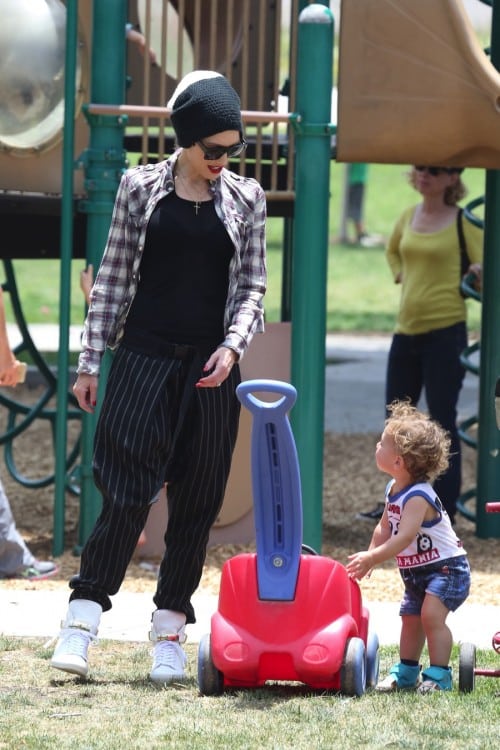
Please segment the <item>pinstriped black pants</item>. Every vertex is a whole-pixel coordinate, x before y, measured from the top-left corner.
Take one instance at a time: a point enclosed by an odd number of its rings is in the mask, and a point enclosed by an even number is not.
[[[97,601],[105,611],[111,608],[110,596],[119,590],[151,506],[164,482],[168,482],[168,522],[165,535],[166,552],[160,566],[157,589],[153,600],[157,608],[184,612],[188,623],[196,622],[191,597],[200,582],[210,530],[221,508],[237,435],[240,407],[235,391],[240,381],[239,367],[235,365],[226,381],[218,388],[194,389],[176,441],[172,444],[179,414],[179,408],[190,364],[179,360],[136,353],[121,345],[113,360],[95,433],[93,466],[95,483],[103,497],[102,510],[82,551],[80,573],[70,581],[71,599],[82,598]]]

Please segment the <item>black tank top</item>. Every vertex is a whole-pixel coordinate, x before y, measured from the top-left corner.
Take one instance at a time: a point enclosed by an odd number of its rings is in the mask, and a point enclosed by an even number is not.
[[[179,198],[173,191],[158,203],[149,222],[140,269],[140,279],[137,292],[128,315],[125,327],[124,340],[133,332],[135,341],[139,332],[147,343],[149,333],[152,341],[158,339],[178,344],[191,344],[203,351],[212,351],[224,338],[223,319],[228,290],[228,270],[234,247],[226,230],[216,213],[213,200],[201,203],[196,213],[194,202]]]

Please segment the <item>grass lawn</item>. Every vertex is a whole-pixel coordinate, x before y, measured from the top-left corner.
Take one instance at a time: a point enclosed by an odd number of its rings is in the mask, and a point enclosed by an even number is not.
[[[500,730],[500,710],[497,680],[478,676],[474,693],[460,693],[456,690],[420,696],[413,693],[381,694],[370,691],[358,699],[323,691],[312,692],[300,684],[276,684],[257,689],[225,691],[221,696],[200,697],[196,676],[196,644],[188,644],[188,678],[185,683],[163,688],[154,687],[146,678],[150,662],[150,649],[147,644],[103,641],[93,650],[91,679],[84,681],[52,670],[48,663],[51,652],[38,639],[0,638],[0,747],[36,750],[131,750],[139,749],[240,750],[349,750],[393,748],[408,750],[492,750],[497,747]],[[395,647],[382,647],[381,652],[381,674],[385,674],[398,655]],[[498,668],[498,656],[491,650],[477,652],[478,664],[485,668]],[[452,658],[457,681],[457,650]]]

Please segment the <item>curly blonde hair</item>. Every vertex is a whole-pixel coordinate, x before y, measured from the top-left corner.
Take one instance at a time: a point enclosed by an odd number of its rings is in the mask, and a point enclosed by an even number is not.
[[[451,441],[448,433],[437,423],[405,401],[396,401],[388,406],[389,416],[385,422],[385,432],[393,439],[396,451],[403,459],[407,470],[414,482],[423,481],[432,482],[448,469]]]
[[[460,176],[459,176],[456,182],[445,189],[443,198],[445,205],[454,206],[468,194],[468,190]],[[407,174],[407,178],[410,185],[416,190],[415,173],[415,167],[412,167]]]

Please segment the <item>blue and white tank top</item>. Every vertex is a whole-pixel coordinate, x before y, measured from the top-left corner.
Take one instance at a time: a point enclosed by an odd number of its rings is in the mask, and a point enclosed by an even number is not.
[[[388,482],[385,495],[387,512],[392,536],[397,535],[401,517],[405,504],[411,497],[418,496],[422,497],[439,513],[432,521],[424,521],[413,542],[395,557],[399,568],[408,568],[419,567],[466,554],[461,541],[454,532],[451,522],[439,498],[429,483],[422,482],[410,485],[398,493],[390,496],[390,492],[395,480]]]

